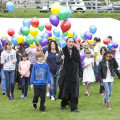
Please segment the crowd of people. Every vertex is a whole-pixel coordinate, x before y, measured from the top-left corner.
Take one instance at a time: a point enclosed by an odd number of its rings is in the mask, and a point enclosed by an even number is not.
[[[102,43],[99,37],[94,37],[94,43],[90,44],[86,41],[79,43],[72,38],[70,36],[66,41],[66,45],[63,49],[59,50],[56,41],[49,39],[46,47],[42,48],[39,45],[39,52],[37,48],[32,48],[25,42],[19,44],[13,47],[11,41],[7,41],[3,46],[4,50],[0,50],[1,62],[0,61],[1,69],[1,86],[3,95],[7,94],[7,100],[15,100],[14,93],[14,87],[15,83],[18,83],[18,89],[21,90],[21,99],[27,99],[28,87],[30,85],[32,90],[34,87],[34,95],[32,103],[35,110],[37,107],[38,98],[41,98],[39,111],[44,112],[46,107],[44,106],[46,96],[52,100],[61,99],[61,109],[65,109],[67,105],[70,107],[71,112],[79,112],[78,107],[79,89],[79,85],[80,79],[84,85],[86,85],[85,95],[88,96],[90,95],[91,86],[93,82],[100,82],[100,95],[105,95],[103,103],[105,106],[107,103],[107,109],[111,109],[109,100],[110,101],[109,97],[111,96],[112,92],[113,81],[115,73],[120,80],[120,74],[118,70],[118,64],[115,58],[115,54],[116,50],[115,48],[109,49]],[[81,50],[85,55],[84,64],[82,64],[80,54]],[[107,39],[112,43],[112,36],[108,36]],[[59,89],[58,96],[56,95],[57,91],[57,87],[59,84]]]

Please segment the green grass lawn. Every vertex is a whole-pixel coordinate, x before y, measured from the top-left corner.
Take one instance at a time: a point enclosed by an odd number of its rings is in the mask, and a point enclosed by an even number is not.
[[[61,100],[52,101],[48,98],[46,98],[46,104],[45,102],[46,107],[46,111],[45,113],[41,113],[38,108],[39,108],[39,102],[37,110],[34,110],[32,107],[33,89],[32,91],[29,87],[28,95],[28,99],[26,100],[20,98],[21,94],[21,91],[17,89],[17,84],[15,87],[15,100],[11,101],[8,101],[6,95],[4,97],[1,93],[1,88],[0,91],[0,120],[103,120],[120,120],[120,79],[119,81],[116,77],[113,86],[113,93],[110,99],[111,100],[110,103],[112,110],[107,110],[106,106],[104,107],[102,103],[103,101],[103,97],[105,96],[100,96],[99,93],[99,83],[93,83],[91,93],[89,97],[84,95],[86,87],[87,86],[84,86],[80,83],[79,103],[78,108],[80,111],[80,113],[71,113],[69,107],[63,110],[60,109],[60,104]]]

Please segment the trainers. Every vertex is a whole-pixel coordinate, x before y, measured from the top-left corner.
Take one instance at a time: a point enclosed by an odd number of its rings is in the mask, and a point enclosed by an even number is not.
[[[21,97],[21,99],[24,99],[24,94],[22,94]]]
[[[102,95],[104,95],[104,93],[99,94]]]
[[[50,96],[48,92],[46,95],[46,97],[49,97]]]
[[[106,104],[106,98],[104,96],[103,101],[103,106],[107,105]]]
[[[25,96],[24,99],[27,99],[27,96]]]
[[[79,111],[76,109],[77,110],[73,110],[70,112],[81,112]]]
[[[7,100],[11,100],[11,98],[9,97],[7,97]]]
[[[33,108],[36,109],[37,109],[37,103],[33,103]]]
[[[111,110],[111,107],[107,107],[108,110]]]
[[[6,92],[4,91],[3,90],[2,95],[5,95]]]
[[[83,86],[85,86],[85,82],[83,82]]]
[[[55,100],[56,99],[52,96],[51,95],[51,100]]]
[[[65,107],[61,106],[61,109],[65,109]]]
[[[14,100],[15,99],[13,94],[12,96],[11,94],[11,100]]]
[[[45,112],[45,109],[43,109],[39,111],[44,112]]]

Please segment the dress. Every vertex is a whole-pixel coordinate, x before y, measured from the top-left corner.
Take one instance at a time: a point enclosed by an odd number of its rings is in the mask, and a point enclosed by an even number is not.
[[[84,68],[83,73],[83,82],[88,82],[86,81],[93,82],[95,81],[95,77],[94,72],[92,66],[92,64]],[[93,58],[85,58],[84,63],[85,66],[93,62],[94,62]]]

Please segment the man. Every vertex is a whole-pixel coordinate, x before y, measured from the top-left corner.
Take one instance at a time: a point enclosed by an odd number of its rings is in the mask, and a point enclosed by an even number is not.
[[[62,53],[61,55],[61,52],[59,53],[56,61],[58,63],[62,63],[63,61],[63,68],[60,74],[59,83],[60,90],[59,92],[58,99],[59,99],[63,100],[61,102],[61,109],[65,109],[66,105],[70,105],[69,106],[71,110],[71,112],[80,112],[77,109],[78,104],[79,88],[79,77],[83,78],[82,77],[82,66],[80,57],[79,52],[74,46],[74,39],[70,37],[68,37],[66,43],[66,47],[63,48]]]

